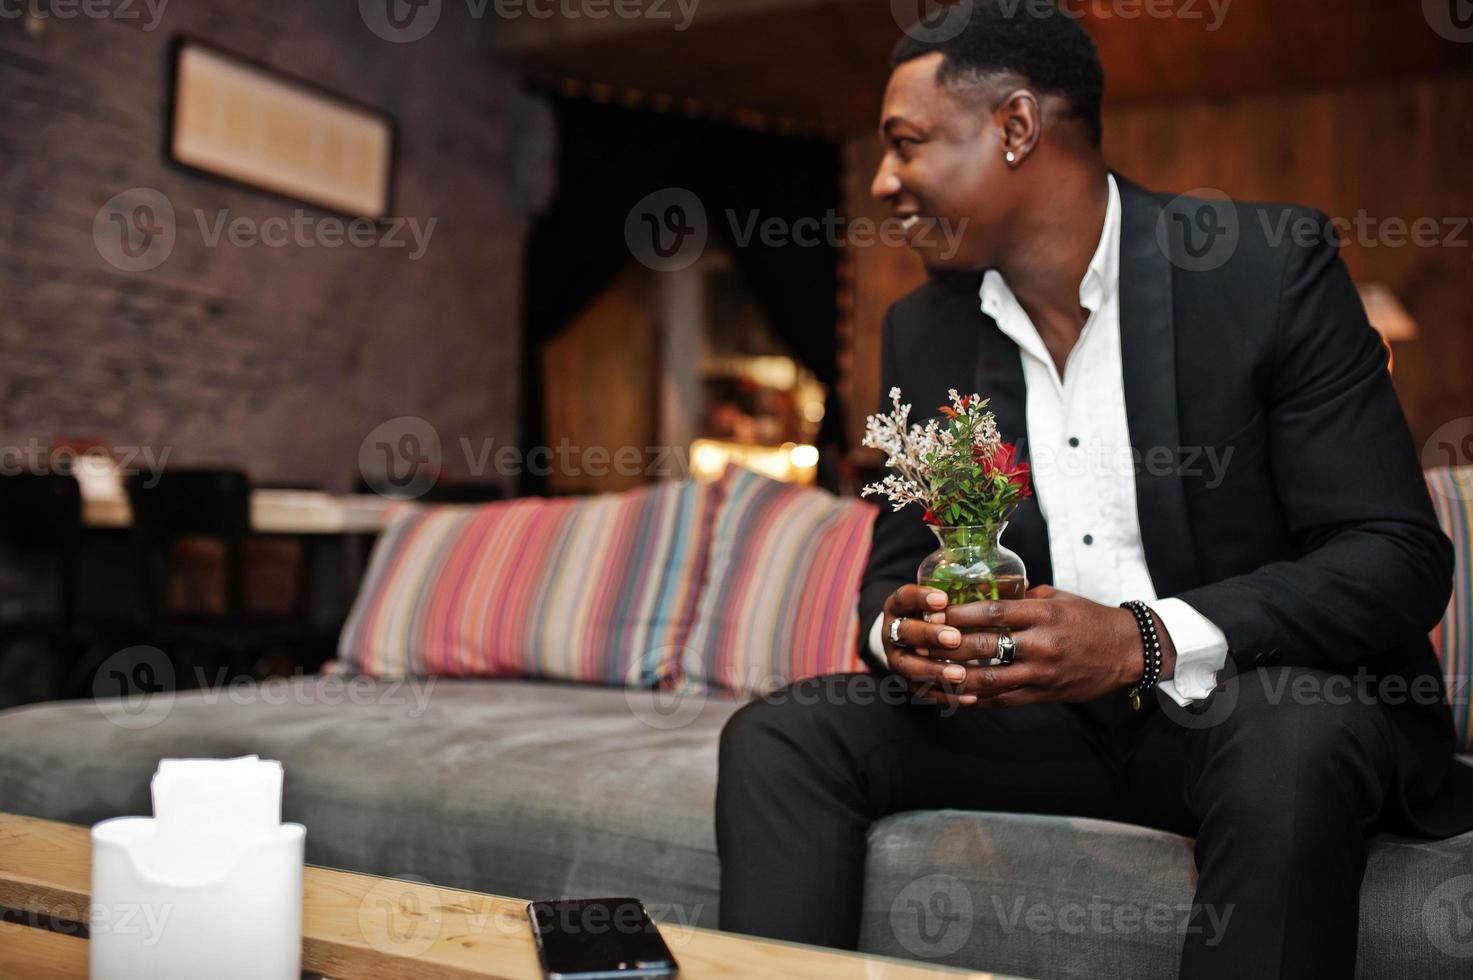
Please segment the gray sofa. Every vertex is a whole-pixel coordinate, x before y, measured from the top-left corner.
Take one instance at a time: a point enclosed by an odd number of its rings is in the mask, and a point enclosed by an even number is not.
[[[118,716],[113,702],[64,702],[0,711],[0,810],[86,824],[111,816],[149,812],[148,781],[160,756],[257,754],[282,760],[286,770],[285,816],[306,825],[308,860],[314,863],[528,898],[629,893],[640,896],[669,925],[716,926],[719,872],[712,823],[718,733],[740,702],[716,699],[667,705],[648,692],[533,682],[442,680],[417,690],[362,681],[347,694],[339,680],[300,678],[289,687],[226,694],[180,693],[155,714]],[[869,951],[1029,977],[1152,980],[1174,977],[1195,876],[1190,840],[1170,834],[1092,820],[946,811],[899,814],[871,830],[862,943]],[[1440,843],[1385,837],[1376,842],[1362,895],[1359,977],[1440,980],[1473,978],[1473,834]]]

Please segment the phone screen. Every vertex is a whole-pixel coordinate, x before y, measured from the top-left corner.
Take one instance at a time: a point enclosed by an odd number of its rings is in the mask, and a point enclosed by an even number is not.
[[[545,975],[554,980],[594,980],[602,978],[672,977],[676,972],[676,964],[657,928],[638,899],[630,898],[603,898],[529,903],[527,912],[532,925]]]

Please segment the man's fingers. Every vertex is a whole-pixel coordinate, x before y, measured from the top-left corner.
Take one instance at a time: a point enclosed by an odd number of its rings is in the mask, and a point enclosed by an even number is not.
[[[998,666],[968,667],[958,664],[950,664],[901,650],[893,650],[890,657],[890,667],[913,682],[930,682],[943,692],[961,695],[973,695],[983,701],[1014,690],[1036,684],[1043,678],[1036,669],[1022,663]]]
[[[946,606],[946,592],[917,585],[906,585],[896,590],[886,601],[884,612],[893,617],[919,617],[929,612],[944,610]]]
[[[1014,641],[1014,657],[1016,662],[1029,661],[1035,663],[1053,661],[1058,633],[1046,629],[1018,630],[1007,630]],[[965,634],[960,652],[950,659],[984,661],[1000,657],[999,645],[1001,630],[981,630]]]
[[[901,646],[914,649],[937,650],[944,655],[946,651],[954,651],[962,648],[963,636],[957,629],[943,623],[932,624],[920,619],[902,618],[898,632]]]
[[[946,611],[947,624],[967,629],[1006,627],[1012,629],[1022,629],[1042,623],[1052,611],[1048,602],[1035,599],[1015,599],[985,601],[949,606]]]

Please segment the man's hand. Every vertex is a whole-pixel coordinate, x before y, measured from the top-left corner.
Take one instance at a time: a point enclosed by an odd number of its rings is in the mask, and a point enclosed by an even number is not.
[[[1044,585],[1030,589],[1024,599],[973,603],[949,607],[928,604],[927,593],[944,597],[939,591],[909,585],[895,593],[886,604],[885,645],[890,668],[945,703],[994,707],[1050,701],[1083,702],[1125,689],[1141,680],[1144,664],[1140,634],[1130,610],[1104,605]],[[1013,664],[990,666],[947,665],[940,660],[989,660],[997,657],[997,627],[1007,627],[1016,643],[1016,656]],[[1163,651],[1162,679],[1172,677],[1176,652],[1163,625],[1155,620]],[[922,622],[903,622],[900,633],[902,646],[891,645],[888,633],[892,616],[925,617]],[[987,632],[961,633],[976,628],[989,628]]]
[[[945,623],[947,596],[943,591],[918,585],[906,585],[898,589],[887,598],[883,608],[882,635],[887,663],[891,669],[909,680],[916,693],[931,697],[943,703],[976,704],[976,699],[958,701],[941,693],[938,669],[944,665],[930,659],[929,654],[934,649],[938,658],[951,656],[945,651],[959,647],[963,638],[959,630]],[[900,619],[899,645],[892,641],[892,623]]]

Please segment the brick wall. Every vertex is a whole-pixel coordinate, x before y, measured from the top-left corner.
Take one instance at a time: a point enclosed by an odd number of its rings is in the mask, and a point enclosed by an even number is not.
[[[356,479],[359,446],[372,429],[394,416],[422,416],[439,431],[449,471],[466,474],[458,439],[515,441],[522,249],[528,192],[546,173],[547,122],[489,50],[494,25],[447,14],[429,35],[412,43],[391,43],[370,32],[352,0],[246,3],[223,0],[88,0],[94,16],[51,0],[41,18],[0,17],[0,446],[47,445],[57,434],[101,436],[114,445],[169,449],[169,462],[244,464],[258,481],[346,488]],[[222,218],[322,220],[329,213],[243,186],[186,172],[164,159],[170,40],[182,32],[392,114],[399,142],[390,214],[436,223],[421,258],[410,261],[410,248],[210,245],[204,232]],[[125,272],[106,261],[94,240],[93,220],[108,199],[133,187],[161,192],[175,211],[176,243],[166,262],[149,272]]]

